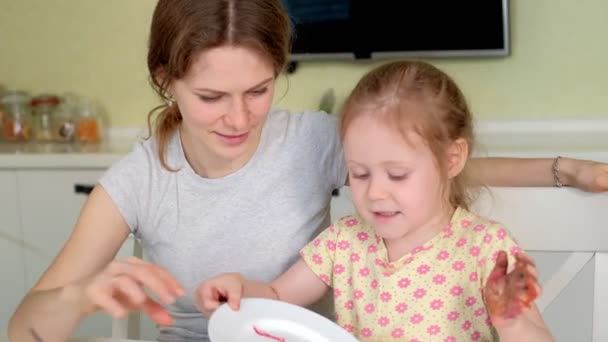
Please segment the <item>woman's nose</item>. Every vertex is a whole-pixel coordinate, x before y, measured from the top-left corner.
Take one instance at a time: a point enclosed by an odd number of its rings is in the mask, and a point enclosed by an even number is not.
[[[232,109],[229,114],[226,114],[225,121],[228,126],[232,128],[236,131],[240,132],[246,129],[249,123],[249,111],[246,102],[241,100],[237,100],[232,107]]]

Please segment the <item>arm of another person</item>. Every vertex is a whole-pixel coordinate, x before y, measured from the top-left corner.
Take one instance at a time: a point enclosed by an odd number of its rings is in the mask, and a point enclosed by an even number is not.
[[[100,186],[96,186],[83,207],[74,230],[58,255],[40,279],[23,299],[11,319],[9,325],[9,336],[11,341],[32,341],[31,328],[45,341],[65,341],[76,328],[82,318],[95,311],[104,310],[117,317],[124,317],[129,309],[138,309],[147,304],[148,313],[159,315],[159,305],[153,305],[140,287],[145,285],[166,302],[170,302],[179,286],[165,271],[156,266],[147,264],[140,260],[112,261],[128,235],[129,227],[105,190]],[[140,282],[139,288],[126,276],[130,276]],[[118,300],[112,296],[120,296],[124,301]]]
[[[553,163],[555,159],[545,158],[472,158],[470,162],[471,177],[482,184],[490,186],[554,186]],[[575,187],[585,191],[594,192],[608,191],[608,164],[585,160],[566,158],[559,158],[559,179],[564,186]]]
[[[271,283],[266,283],[247,279],[237,273],[226,273],[205,281],[197,290],[197,305],[200,311],[208,316],[221,305],[224,300],[235,310],[239,310],[241,298],[246,297],[269,298],[283,301],[302,306],[307,306],[316,302],[329,290],[329,286],[318,277],[301,257],[293,266]]]

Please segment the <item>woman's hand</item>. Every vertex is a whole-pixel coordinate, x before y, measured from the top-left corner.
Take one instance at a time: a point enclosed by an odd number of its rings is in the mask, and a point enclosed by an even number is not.
[[[493,325],[497,328],[507,327],[511,325],[518,316],[531,307],[531,303],[539,296],[540,292],[535,265],[531,259],[523,254],[516,255],[516,260],[514,269],[509,273],[507,273],[508,265],[508,258],[506,252],[500,251],[497,257],[495,266],[489,277],[483,293],[487,308]]]
[[[200,312],[209,317],[222,303],[227,302],[230,307],[234,310],[238,310],[240,306],[240,302],[243,295],[243,291],[245,280],[243,276],[237,273],[225,273],[205,281],[198,287],[195,293],[196,305]]]
[[[570,160],[575,164],[569,167],[573,170],[571,178],[571,186],[590,192],[603,192],[608,191],[608,163],[603,163],[586,160]],[[566,160],[563,161],[567,163]]]
[[[172,318],[165,308],[146,293],[145,289],[149,290],[151,294],[159,298],[163,304],[171,304],[186,293],[179,283],[164,269],[160,266],[145,262],[134,257],[123,260],[116,260],[112,262],[101,272],[83,282],[84,290],[88,305],[87,311],[103,311],[115,318],[125,318],[130,311],[142,311],[146,314],[155,322],[161,325],[172,325]]]

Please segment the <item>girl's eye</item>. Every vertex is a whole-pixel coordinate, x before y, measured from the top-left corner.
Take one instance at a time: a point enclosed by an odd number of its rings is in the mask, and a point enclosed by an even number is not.
[[[217,101],[222,97],[220,96],[208,96],[198,95],[198,96],[202,101],[207,102],[213,102]]]
[[[407,179],[408,178],[408,174],[397,175],[393,175],[389,174],[389,179],[392,181],[402,181]]]
[[[367,174],[357,174],[351,173],[351,176],[355,179],[364,180],[362,179],[367,179],[369,175]]]

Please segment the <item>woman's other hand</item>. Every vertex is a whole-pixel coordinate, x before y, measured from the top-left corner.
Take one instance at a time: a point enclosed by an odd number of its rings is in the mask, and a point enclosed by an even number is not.
[[[205,281],[198,287],[195,293],[195,300],[197,307],[205,316],[209,317],[219,306],[225,302],[234,310],[239,310],[241,299],[243,295],[243,291],[245,280],[243,276],[237,273],[225,273]]]
[[[571,160],[575,165],[569,166],[573,171],[572,173],[571,186],[590,192],[604,192],[608,191],[608,163],[603,163],[586,160]],[[567,164],[566,160],[564,160],[565,164]]]
[[[88,305],[87,311],[103,311],[115,318],[125,318],[130,311],[142,311],[155,322],[161,325],[172,325],[172,318],[166,309],[161,304],[173,304],[178,297],[184,296],[185,292],[179,283],[163,268],[157,265],[145,262],[134,257],[123,260],[117,260],[113,261],[99,273],[83,282],[84,290]],[[160,303],[149,296],[146,290],[159,299]]]

